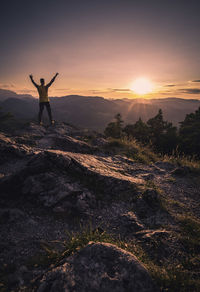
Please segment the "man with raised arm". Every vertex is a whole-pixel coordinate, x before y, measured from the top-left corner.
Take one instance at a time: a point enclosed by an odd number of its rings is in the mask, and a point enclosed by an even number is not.
[[[46,85],[45,86],[45,81],[42,77],[40,80],[41,85],[36,84],[34,80],[33,79],[33,75],[31,75],[29,76],[32,82],[37,89],[39,94],[39,114],[38,116],[39,124],[42,125],[42,115],[45,105],[47,110],[51,126],[54,122],[52,118],[51,108],[50,106],[48,94],[48,89],[52,84],[55,80],[58,75],[58,73],[57,72],[50,82]]]

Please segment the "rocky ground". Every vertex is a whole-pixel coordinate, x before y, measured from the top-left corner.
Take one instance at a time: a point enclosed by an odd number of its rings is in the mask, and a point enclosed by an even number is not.
[[[0,291],[117,291],[122,292],[133,291],[200,291],[199,281],[200,273],[199,253],[200,223],[199,197],[200,193],[200,175],[187,167],[179,166],[164,160],[145,164],[118,154],[108,154],[103,147],[109,143],[100,134],[83,132],[71,126],[60,123],[50,127],[43,127],[32,123],[10,135],[4,133],[0,133],[0,188],[1,192],[0,223],[1,233],[0,252]]]

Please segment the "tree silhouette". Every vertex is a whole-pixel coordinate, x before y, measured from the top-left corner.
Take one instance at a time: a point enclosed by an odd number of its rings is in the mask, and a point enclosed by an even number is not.
[[[179,124],[181,124],[179,132],[180,138],[180,147],[181,151],[187,154],[196,154],[200,157],[200,106],[199,109],[193,113],[187,114],[184,121]]]
[[[166,121],[164,121],[163,117],[163,113],[161,109],[159,109],[158,114],[154,117],[148,120],[147,124],[149,128],[149,137],[151,141],[152,144],[157,151],[165,153],[171,153],[176,147],[178,142],[177,133],[177,129],[170,123]]]
[[[1,107],[0,110],[0,126],[1,126],[7,122],[7,121],[13,117],[13,115],[12,114],[8,112],[9,113],[5,113],[1,111]]]
[[[107,137],[120,138],[121,138],[122,134],[122,131],[123,121],[120,113],[119,113],[117,114],[116,114],[114,118],[114,122],[109,123],[106,128],[104,132],[104,133]]]
[[[136,123],[132,125],[130,124],[126,125],[123,131],[125,132],[128,138],[128,139],[133,138],[137,139],[136,140],[145,144],[149,142],[149,130],[147,124],[143,122],[141,118],[139,118],[139,119]]]

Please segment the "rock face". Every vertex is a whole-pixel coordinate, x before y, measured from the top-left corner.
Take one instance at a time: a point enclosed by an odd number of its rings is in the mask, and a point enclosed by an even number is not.
[[[61,123],[57,123],[52,127],[42,127],[33,123],[32,123],[27,127],[16,132],[21,136],[21,140],[23,136],[27,137],[30,136],[35,139],[34,144],[40,149],[56,149],[66,151],[82,153],[93,153],[97,151],[97,147],[90,145],[84,141],[71,136],[75,135],[79,132],[71,126]],[[28,141],[28,139],[22,142]]]
[[[44,151],[36,153],[31,157],[21,170],[10,176],[4,178],[0,184],[2,190],[6,193],[13,195],[14,192],[16,196],[23,197],[27,200],[44,206],[54,208],[55,212],[61,211],[66,213],[69,215],[75,215],[89,214],[95,204],[95,198],[87,188],[80,184],[78,180],[73,177],[70,172],[73,171],[73,162],[71,156],[53,152]]]
[[[3,283],[3,291],[37,291],[41,292],[62,291],[130,292],[157,291],[148,272],[136,258],[133,254],[107,243],[92,243],[87,245],[89,241],[104,241],[108,234],[117,245],[120,239],[126,249],[141,252],[159,268],[172,263],[177,265],[179,258],[188,258],[187,250],[179,240],[180,235],[177,231],[181,228],[173,217],[182,212],[183,205],[199,219],[199,202],[198,204],[200,189],[198,185],[187,181],[187,171],[178,169],[173,164],[162,161],[150,164],[138,163],[124,156],[107,154],[102,146],[109,142],[95,132],[93,137],[68,125],[60,123],[52,127],[42,127],[32,123],[18,131],[12,135],[0,133],[0,223],[1,227],[0,240],[0,283]],[[72,238],[77,243],[82,242],[87,246],[65,258],[55,266],[54,256],[65,251],[67,238]],[[97,236],[90,232],[83,236],[82,229],[88,226],[99,232]],[[170,198],[166,209],[163,206],[163,200]],[[167,208],[172,206],[175,208],[170,213]],[[33,288],[31,282],[35,283]]]
[[[117,196],[119,192],[131,192],[132,196],[136,195],[137,193],[135,186],[143,182],[142,179],[131,177],[133,176],[124,175],[117,171],[120,158],[113,162],[110,157],[100,157],[94,155],[74,153],[54,150],[50,150],[48,151],[40,151],[39,153],[35,152],[25,165],[23,169],[5,178],[0,184],[1,189],[9,193],[15,192],[19,196],[23,195],[29,200],[37,198],[45,207],[54,207],[62,201],[62,206],[66,205],[66,207],[72,206],[72,202],[77,201],[75,205],[84,206],[90,210],[89,206],[94,206],[95,198],[86,186],[87,185],[94,190],[99,191],[106,196],[111,198],[112,195]]]
[[[1,152],[0,159],[0,164],[2,164],[9,161],[17,158],[21,158],[25,155],[29,155],[27,154],[31,153],[31,149],[27,146],[18,144],[12,139],[6,136],[2,133],[0,133],[0,154]]]
[[[154,292],[158,291],[147,271],[137,259],[132,254],[120,249],[113,245],[104,243],[91,243],[74,255],[70,257],[68,257],[62,265],[53,269],[45,274],[39,285],[38,292],[74,291],[78,292],[95,291],[108,292],[112,291],[121,292],[125,292],[129,291],[134,292]]]
[[[119,217],[118,215],[118,224],[120,224],[121,228],[121,234],[125,236],[127,236],[133,233],[144,229],[144,225],[139,221],[136,215],[132,212],[127,212],[129,213],[122,214],[121,213]]]

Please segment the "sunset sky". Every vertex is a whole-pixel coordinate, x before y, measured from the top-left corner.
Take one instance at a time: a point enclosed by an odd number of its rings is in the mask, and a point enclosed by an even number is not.
[[[42,76],[47,82],[57,72],[61,73],[55,83],[50,90],[50,95],[59,96],[73,94],[100,96],[111,98],[132,98],[142,96],[137,94],[131,89],[135,79],[144,77],[155,85],[153,91],[144,96],[148,98],[157,97],[165,97],[200,98],[200,0],[194,0],[94,0],[42,0],[38,1],[22,0],[7,0],[1,2],[0,17],[0,88],[8,89],[20,93],[37,94],[28,77],[32,73],[37,83]]]

